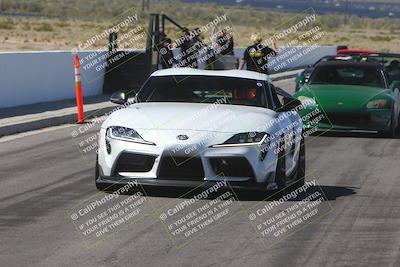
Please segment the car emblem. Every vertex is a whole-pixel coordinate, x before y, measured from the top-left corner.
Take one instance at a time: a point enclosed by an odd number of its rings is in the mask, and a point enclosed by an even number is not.
[[[338,102],[337,105],[343,105],[345,103],[341,102]]]
[[[187,140],[190,138],[186,135],[178,135],[177,138],[179,140]]]

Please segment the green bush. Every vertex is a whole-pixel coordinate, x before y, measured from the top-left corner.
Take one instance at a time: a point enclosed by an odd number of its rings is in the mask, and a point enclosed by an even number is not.
[[[53,26],[49,23],[41,23],[40,25],[34,28],[36,31],[43,32],[50,32],[54,31],[54,30]]]
[[[0,20],[0,29],[9,30],[13,29],[15,24],[12,20],[8,19],[4,20]]]
[[[379,35],[375,36],[371,36],[370,39],[371,40],[376,42],[380,41],[378,42],[387,42],[392,40],[392,37],[388,36],[384,36]]]

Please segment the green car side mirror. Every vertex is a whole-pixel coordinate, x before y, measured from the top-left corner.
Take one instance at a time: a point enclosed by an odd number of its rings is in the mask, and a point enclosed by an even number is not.
[[[391,83],[390,88],[391,90],[395,90],[396,88],[400,89],[400,82],[399,80],[395,80]]]
[[[305,82],[305,77],[301,75],[297,75],[299,76],[296,76],[296,78],[295,82],[298,84],[303,85]]]

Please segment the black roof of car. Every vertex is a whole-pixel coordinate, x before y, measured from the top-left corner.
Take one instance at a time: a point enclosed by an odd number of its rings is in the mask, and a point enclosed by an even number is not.
[[[375,62],[363,62],[345,61],[329,61],[325,62],[322,62],[316,66],[316,68],[324,66],[340,66],[347,65],[357,67],[365,67],[365,66],[378,68],[379,69],[383,69],[383,68],[382,64]]]
[[[396,53],[378,53],[370,55],[370,57],[399,57],[400,59],[400,54]]]

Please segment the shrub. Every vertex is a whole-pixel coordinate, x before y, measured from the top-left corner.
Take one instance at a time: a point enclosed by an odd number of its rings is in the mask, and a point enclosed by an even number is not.
[[[11,19],[7,19],[5,20],[1,20],[0,23],[0,29],[9,30],[13,29],[15,24]]]
[[[54,31],[54,30],[53,26],[49,23],[41,23],[40,25],[34,28],[36,31],[43,32],[50,32]]]

